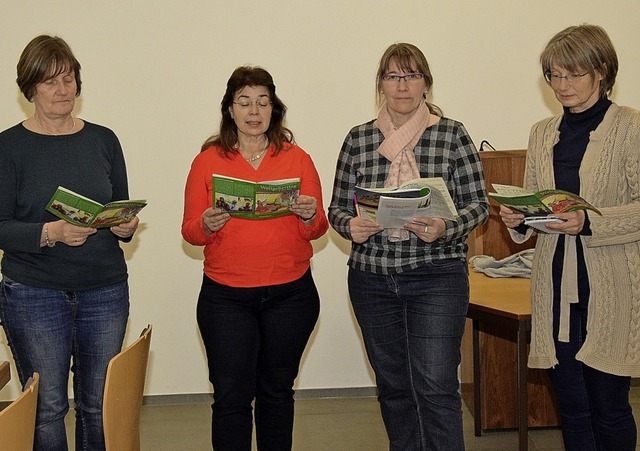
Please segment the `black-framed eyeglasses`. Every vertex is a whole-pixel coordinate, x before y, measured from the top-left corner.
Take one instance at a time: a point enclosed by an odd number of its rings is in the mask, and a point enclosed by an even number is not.
[[[552,84],[559,84],[562,79],[566,80],[569,84],[573,84],[578,82],[591,72],[588,71],[580,74],[568,74],[565,76],[563,76],[558,73],[548,71],[544,73],[544,77],[547,83]]]
[[[259,109],[263,109],[267,108],[273,102],[267,97],[262,97],[258,99],[252,100],[246,98],[242,98],[237,101],[234,101],[233,104],[238,105],[240,108],[245,109],[249,108],[255,103]]]
[[[423,79],[426,75],[422,73],[410,73],[405,75],[391,74],[386,74],[382,75],[381,79],[386,82],[394,82],[399,83],[401,79],[408,83],[415,82]]]

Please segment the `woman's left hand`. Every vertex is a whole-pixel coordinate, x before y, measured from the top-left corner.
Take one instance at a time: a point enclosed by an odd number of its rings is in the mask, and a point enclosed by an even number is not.
[[[315,216],[317,207],[317,202],[315,198],[310,196],[304,195],[299,195],[298,200],[297,198],[296,203],[290,206],[290,210],[297,215],[303,220],[308,220]]]
[[[557,231],[564,234],[577,235],[582,231],[585,221],[585,212],[582,210],[562,213],[554,213],[555,216],[565,221],[564,222],[554,223],[548,223],[544,225],[549,229]]]
[[[139,217],[134,217],[131,221],[117,225],[110,228],[110,231],[117,236],[124,239],[131,237],[137,229],[139,224]]]
[[[431,243],[444,236],[446,227],[443,218],[416,217],[412,223],[406,223],[404,226],[405,229],[410,231],[417,235],[423,242]]]

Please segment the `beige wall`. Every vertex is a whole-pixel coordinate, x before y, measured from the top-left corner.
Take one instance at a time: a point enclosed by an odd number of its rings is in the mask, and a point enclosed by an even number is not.
[[[128,164],[132,197],[146,197],[150,204],[141,215],[143,225],[132,244],[126,246],[131,278],[132,309],[127,344],[132,341],[147,322],[154,325],[147,394],[201,393],[210,391],[203,351],[194,321],[194,310],[201,277],[201,249],[185,245],[180,235],[183,188],[189,166],[204,139],[216,129],[219,119],[218,107],[228,76],[236,66],[248,63],[265,66],[274,76],[281,97],[289,107],[288,122],[300,145],[312,155],[323,181],[325,206],[329,200],[336,157],[347,130],[375,116],[374,76],[379,56],[390,43],[407,40],[421,47],[430,62],[435,80],[433,99],[448,116],[464,122],[477,145],[485,138],[500,149],[525,148],[531,123],[560,110],[541,78],[537,58],[548,38],[566,26],[583,22],[599,23],[608,30],[619,52],[621,70],[613,97],[618,103],[640,107],[640,61],[638,57],[640,3],[633,1],[572,0],[527,2],[514,0],[370,2],[359,0],[233,2],[217,0],[147,1],[131,0],[46,2],[3,0],[0,12],[0,129],[8,128],[32,113],[32,107],[22,99],[15,84],[15,64],[26,43],[38,33],[58,34],[69,42],[83,66],[83,92],[76,111],[80,117],[111,127],[121,138]],[[313,270],[322,298],[322,315],[306,353],[297,386],[301,388],[331,388],[373,386],[373,382],[346,293],[346,263],[349,245],[332,231],[316,243]],[[4,335],[0,333],[0,359],[11,358]],[[17,393],[15,378],[11,389],[3,391],[0,399],[9,399]]]

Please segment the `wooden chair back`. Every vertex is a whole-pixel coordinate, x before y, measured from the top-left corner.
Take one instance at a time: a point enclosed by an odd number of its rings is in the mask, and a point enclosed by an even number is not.
[[[9,362],[7,361],[4,361],[0,362],[0,389],[4,387],[10,380],[11,376],[10,375],[10,371]]]
[[[112,358],[107,369],[103,405],[103,422],[106,451],[140,451],[140,418],[150,345],[152,326],[148,325],[135,342]]]
[[[34,443],[35,425],[39,380],[39,374],[36,372],[27,382],[23,391],[20,396],[0,412],[0,439],[1,443],[0,448],[4,451],[32,451]],[[0,374],[4,374],[0,388],[6,384],[10,379],[10,374],[8,371],[8,362],[3,362]]]

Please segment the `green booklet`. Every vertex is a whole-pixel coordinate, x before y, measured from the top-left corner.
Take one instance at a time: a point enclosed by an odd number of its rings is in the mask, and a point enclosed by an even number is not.
[[[124,200],[111,202],[103,205],[95,201],[63,187],[59,186],[47,205],[46,210],[58,217],[72,224],[83,227],[106,228],[131,221],[138,213],[143,208],[147,205],[146,200]]]
[[[295,178],[255,182],[216,174],[212,174],[213,190],[213,207],[222,209],[234,217],[253,219],[266,219],[291,214],[289,206],[295,204],[300,192],[300,178]]]
[[[556,189],[547,189],[534,193],[515,186],[508,185],[492,184],[493,187],[496,192],[487,194],[492,198],[518,213],[524,214],[525,218],[525,223],[538,222],[547,220],[552,222],[559,220],[552,215],[559,213],[580,210],[591,210],[598,214],[601,214],[599,210],[580,196],[570,192]]]

